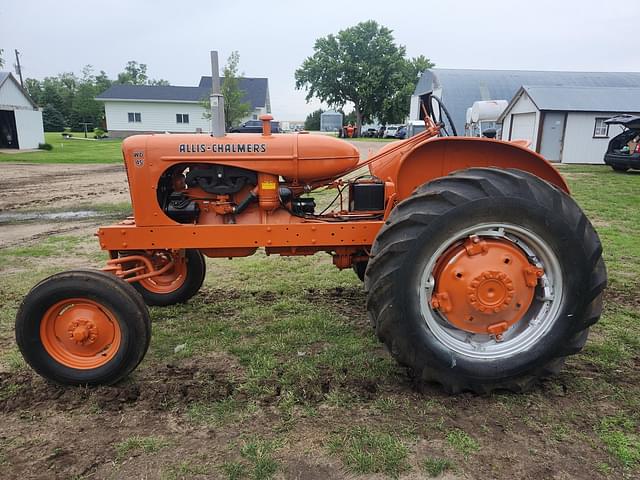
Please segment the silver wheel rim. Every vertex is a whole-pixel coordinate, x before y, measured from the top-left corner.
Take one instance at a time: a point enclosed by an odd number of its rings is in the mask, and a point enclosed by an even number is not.
[[[556,321],[563,297],[563,286],[562,271],[556,254],[542,238],[533,232],[520,226],[506,223],[483,223],[465,229],[451,235],[447,241],[442,244],[430,258],[423,270],[419,286],[419,297],[421,314],[429,330],[445,346],[456,353],[474,358],[485,359],[496,359],[514,356],[531,348],[547,333]],[[473,235],[486,238],[509,240],[525,253],[531,264],[544,270],[544,274],[539,280],[535,295],[531,305],[524,317],[503,333],[501,341],[497,341],[494,336],[486,334],[475,334],[460,329],[451,324],[440,312],[431,306],[431,299],[435,286],[433,271],[440,256],[455,243]]]

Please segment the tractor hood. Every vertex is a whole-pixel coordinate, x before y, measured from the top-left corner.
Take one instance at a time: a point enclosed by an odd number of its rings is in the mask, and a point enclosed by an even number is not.
[[[234,166],[249,170],[276,175],[302,183],[309,183],[320,180],[336,178],[356,165],[359,159],[359,150],[349,143],[334,137],[302,133],[265,135],[232,133],[220,138],[202,134],[160,134],[133,136],[126,139],[123,143],[123,152],[129,171],[139,168],[159,160],[163,170],[175,163],[208,163]]]

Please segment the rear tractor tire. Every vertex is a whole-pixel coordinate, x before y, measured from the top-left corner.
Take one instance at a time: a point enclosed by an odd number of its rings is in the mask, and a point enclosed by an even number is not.
[[[586,341],[589,327],[599,319],[602,307],[602,294],[607,279],[600,241],[593,227],[576,203],[563,191],[533,175],[519,170],[487,168],[472,168],[429,182],[418,189],[394,209],[375,240],[366,272],[367,308],[377,335],[400,364],[409,367],[419,384],[436,381],[451,393],[466,391],[486,393],[496,390],[524,391],[541,378],[558,372],[567,356],[580,352]]]
[[[113,275],[91,270],[78,270],[60,273],[47,278],[36,285],[25,297],[18,311],[15,324],[17,344],[27,363],[38,373],[50,381],[67,385],[91,385],[116,383],[135,369],[142,360],[148,347],[151,335],[151,323],[147,309],[140,296],[131,286]]]
[[[150,260],[159,269],[167,262],[173,260],[175,264],[170,270],[161,275],[145,279],[132,283],[133,287],[139,292],[147,305],[152,306],[167,306],[186,302],[196,294],[203,284],[206,273],[206,265],[204,257],[199,250],[187,249],[180,255],[174,255],[169,252],[156,252]]]

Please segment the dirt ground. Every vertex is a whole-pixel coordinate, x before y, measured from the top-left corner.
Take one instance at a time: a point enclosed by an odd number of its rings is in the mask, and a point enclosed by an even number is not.
[[[18,245],[54,234],[65,234],[91,231],[100,223],[98,218],[73,221],[51,221],[47,219],[22,221],[3,221],[3,214],[11,215],[22,212],[50,212],[91,208],[96,205],[105,206],[129,201],[129,197],[125,171],[123,165],[93,165],[2,163],[2,169],[4,181],[0,183],[0,248],[10,246]]]
[[[129,198],[125,171],[123,165],[86,164],[82,165],[64,164],[50,164],[2,163],[2,171],[4,180],[0,185],[0,212],[22,209],[36,210],[40,209],[47,210],[71,207],[75,208],[81,203],[113,203],[125,201]]]

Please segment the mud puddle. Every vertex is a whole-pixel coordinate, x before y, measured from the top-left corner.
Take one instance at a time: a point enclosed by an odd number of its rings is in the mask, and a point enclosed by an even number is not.
[[[0,225],[11,223],[39,221],[61,221],[86,219],[106,216],[106,214],[91,210],[81,210],[79,211],[43,212],[0,212]]]

